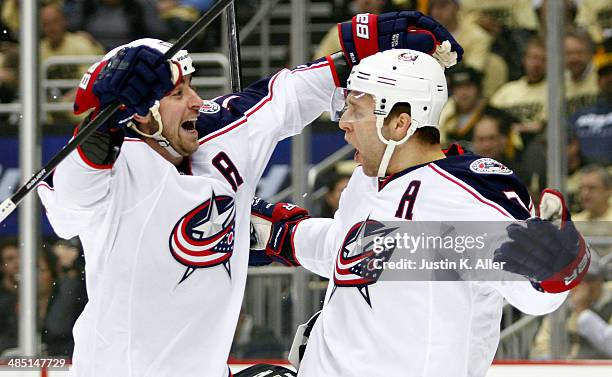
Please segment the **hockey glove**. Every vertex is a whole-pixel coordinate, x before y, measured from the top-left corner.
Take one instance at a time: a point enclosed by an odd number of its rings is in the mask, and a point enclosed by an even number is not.
[[[147,115],[152,106],[174,88],[171,67],[169,62],[165,60],[161,52],[147,46],[136,46],[122,49],[110,59],[101,63],[92,74],[90,80],[94,80],[92,90],[93,96],[85,90],[80,100],[78,92],[75,104],[75,112],[79,112],[80,108],[92,108],[101,109],[112,103],[119,103],[123,105],[120,110],[118,118],[118,125],[123,126],[132,118],[133,114],[137,113],[143,116]]]
[[[526,276],[537,290],[544,292],[557,293],[569,290],[578,284],[583,279],[590,263],[590,251],[584,239],[574,226],[562,195],[557,190],[545,189],[542,193],[539,207],[540,217],[534,217],[526,220],[526,224],[512,224],[507,227],[507,232],[511,240],[502,244],[494,253],[494,261],[504,262],[504,270]],[[553,221],[560,224],[557,227]]]
[[[450,33],[442,25],[432,18],[417,11],[386,12],[380,15],[366,13],[355,15],[351,21],[338,24],[339,35],[344,55],[350,67],[357,64],[361,59],[379,52],[398,48],[415,50],[428,53],[435,57],[443,67],[447,68],[462,60],[463,49]]]
[[[271,263],[273,261],[279,262],[288,266],[300,266],[299,262],[296,260],[293,248],[292,239],[293,233],[297,224],[308,217],[308,211],[293,204],[287,203],[282,203],[272,204],[256,197],[253,200],[251,208],[251,249],[249,261],[249,265],[263,265]]]

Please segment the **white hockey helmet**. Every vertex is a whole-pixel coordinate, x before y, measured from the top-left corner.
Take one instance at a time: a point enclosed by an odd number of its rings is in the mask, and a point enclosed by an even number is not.
[[[87,71],[82,78],[78,87],[74,107],[74,114],[80,114],[94,108],[96,112],[101,111],[99,102],[93,91],[93,86],[98,75],[105,65],[104,63],[109,60],[122,49],[130,47],[135,47],[144,45],[157,50],[163,53],[167,52],[172,46],[172,44],[158,39],[148,38],[142,38],[117,47],[108,52],[100,61],[93,64]],[[124,120],[130,128],[142,136],[153,138],[172,155],[176,157],[181,155],[173,149],[169,141],[162,135],[163,129],[163,125],[159,111],[159,101],[157,101],[150,110],[153,116],[159,124],[158,130],[153,134],[146,134],[139,130],[133,122],[129,119]],[[184,76],[192,74],[195,70],[192,59],[186,50],[180,50],[170,59],[172,79],[175,84]]]
[[[447,86],[443,68],[438,61],[427,53],[404,49],[396,49],[377,53],[364,59],[357,65],[353,67],[347,82],[347,89],[335,92],[332,107],[332,118],[338,119],[339,112],[336,111],[349,93],[353,91],[369,94],[374,98],[377,133],[380,140],[387,145],[384,155],[379,167],[378,177],[384,176],[392,154],[396,146],[405,143],[412,134],[419,128],[428,126],[437,127],[442,109],[448,98]],[[384,120],[390,113],[394,106],[399,103],[406,103],[410,105],[412,122],[406,136],[400,141],[388,140],[382,135]]]
[[[131,47],[135,47],[144,45],[157,50],[165,54],[174,44],[157,39],[151,38],[143,38],[131,42],[127,44],[119,46],[110,51],[104,56],[103,61],[108,60],[114,56],[119,51],[124,48]],[[192,60],[187,51],[183,49],[176,53],[170,60],[170,61],[174,63],[172,69],[173,79],[191,74],[195,71]],[[180,72],[180,76],[176,75]]]

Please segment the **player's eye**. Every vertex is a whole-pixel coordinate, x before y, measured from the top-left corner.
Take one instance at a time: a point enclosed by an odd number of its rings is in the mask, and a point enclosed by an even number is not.
[[[348,105],[344,105],[342,109],[339,112],[339,116],[343,116],[348,110]]]

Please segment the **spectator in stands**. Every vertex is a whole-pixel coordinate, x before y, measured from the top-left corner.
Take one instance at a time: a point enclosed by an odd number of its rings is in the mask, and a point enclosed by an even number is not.
[[[589,269],[583,281],[570,292],[571,311],[566,321],[565,327],[568,332],[570,343],[568,358],[573,359],[598,359],[610,357],[610,342],[604,339],[605,333],[593,333],[597,328],[601,328],[601,322],[608,322],[612,316],[612,292],[610,285],[604,283],[598,255],[593,253]],[[530,358],[535,359],[551,359],[550,342],[551,323],[550,316],[546,316],[543,320],[532,347]],[[609,339],[611,330],[607,329]]]
[[[462,0],[463,11],[466,18],[475,19],[478,24],[489,33],[493,40],[491,50],[500,55],[508,66],[508,76],[510,80],[517,80],[522,74],[522,60],[527,42],[531,37],[537,33],[539,27],[537,18],[531,0],[489,0],[485,1],[477,0]]]
[[[586,236],[602,236],[609,237],[612,233],[612,175],[609,169],[598,165],[588,165],[579,171],[578,198],[582,211],[572,215],[578,229]],[[610,246],[596,246],[595,249],[602,255],[606,255],[612,251],[612,245]]]
[[[547,142],[545,132],[536,136],[521,153],[520,166],[518,170],[519,175],[528,188],[534,201],[538,202],[540,192],[547,187],[546,183],[547,175]],[[576,204],[579,187],[579,169],[583,166],[578,140],[573,136],[569,134],[566,152],[567,160],[567,171],[566,192],[568,199],[568,203],[572,209],[576,208]]]
[[[527,46],[523,64],[525,75],[518,80],[509,82],[501,87],[493,96],[490,101],[491,105],[506,110],[521,121],[513,126],[514,130],[520,133],[524,141],[531,139],[533,135],[537,134],[542,130],[546,117],[547,105],[546,101],[547,95],[546,91],[547,87],[546,78],[546,53],[544,42],[537,37],[530,40]]]
[[[575,29],[575,22],[577,11],[576,0],[563,0],[564,3],[562,7],[564,11],[564,23],[565,23],[563,27],[566,31]],[[544,39],[546,35],[546,11],[547,4],[549,0],[534,0],[534,6],[538,15],[540,26],[540,35]],[[560,1],[558,0],[551,0],[554,1]]]
[[[474,22],[468,19],[459,19],[460,0],[429,0],[429,9],[428,14],[439,22],[454,36],[464,49],[463,63],[482,72],[485,66],[490,50],[492,39],[488,33]]]
[[[580,170],[580,201],[583,211],[572,216],[572,218],[575,222],[586,221],[612,221],[612,206],[610,202],[612,198],[612,176],[607,168],[596,165],[589,165]],[[586,235],[593,235],[586,232],[582,232]],[[608,228],[611,224],[605,224]]]
[[[592,105],[595,101],[598,93],[597,74],[593,66],[592,62],[594,51],[594,45],[589,35],[586,31],[577,30],[567,32],[565,36],[565,62],[568,73],[565,83],[566,101],[566,110],[568,115],[572,114],[579,109]]]
[[[42,7],[40,16],[43,36],[40,43],[40,61],[43,62],[53,56],[80,55],[102,55],[104,50],[89,34],[82,32],[73,33],[67,31],[67,23],[64,15],[59,5],[52,3]],[[76,64],[72,65],[54,65],[47,72],[46,78],[53,79],[80,79],[87,70],[91,64]],[[65,91],[54,88],[47,93],[50,101],[74,102],[76,90],[72,89]],[[54,113],[47,121],[53,123],[65,122],[76,123],[83,117],[76,117],[70,112]]]
[[[339,207],[340,196],[342,192],[347,185],[350,178],[350,174],[342,174],[336,171],[331,178],[330,176],[327,185],[327,191],[323,199],[321,210],[321,217],[332,218]]]
[[[38,280],[37,295],[37,309],[38,313],[37,324],[39,329],[43,329],[42,332],[45,333],[43,328],[45,319],[47,314],[48,304],[52,296],[53,286],[57,279],[56,262],[54,255],[46,249],[42,247],[39,251],[37,258],[37,264],[38,272],[37,276]]]
[[[19,13],[19,0],[3,0],[1,6],[1,14],[2,24],[8,28],[12,34],[17,35],[19,34],[19,24],[20,20]]]
[[[0,354],[6,350],[17,346],[18,311],[17,307],[18,301],[18,295],[19,253],[19,247],[17,241],[13,239],[8,239],[0,244]]]
[[[452,94],[442,111],[439,124],[442,144],[462,140],[469,140],[474,126],[481,116],[486,105],[486,101],[483,97],[481,92],[482,74],[474,68],[464,65],[462,63],[450,69],[447,73],[447,78]]]
[[[51,356],[72,356],[74,345],[72,334],[72,329],[76,320],[84,308],[87,300],[85,284],[83,277],[84,262],[78,239],[68,240],[59,240],[52,245],[50,255],[45,260],[56,262],[52,264],[52,274],[54,278],[51,294],[42,327],[42,340],[47,346],[47,353]]]
[[[339,40],[337,28],[335,24],[327,33],[320,42],[318,47],[314,54],[313,59],[316,59],[342,50]],[[386,0],[352,0],[352,4],[354,8],[355,14],[364,13],[368,13],[377,14],[381,13],[386,4]],[[341,22],[345,20],[337,20]]]
[[[189,2],[174,0],[160,0],[157,4],[158,13],[168,29],[179,35],[189,28],[199,17],[199,10],[196,8],[197,2],[193,0]],[[201,3],[200,6],[204,6]]]
[[[581,284],[574,288],[570,294],[570,301],[572,312],[571,316],[576,318],[575,331],[579,337],[579,350],[573,350],[576,354],[575,358],[612,358],[612,282],[604,282],[603,269],[597,258],[592,258],[589,272]]]
[[[481,116],[474,126],[472,134],[471,144],[471,148],[474,153],[497,160],[510,168],[518,173],[518,165],[515,158],[516,153],[512,146],[511,139],[511,125],[514,120],[509,114],[502,110],[491,107],[486,107]]]
[[[462,0],[463,7],[465,12],[468,16],[474,16],[480,18],[491,18],[486,21],[494,22],[496,26],[503,26],[513,30],[529,30],[535,32],[539,27],[539,22],[533,5],[532,0],[516,0],[512,1],[502,0]]]
[[[18,92],[18,67],[19,61],[18,48],[18,44],[8,41],[2,41],[0,44],[0,103],[9,103],[16,100]]]
[[[449,32],[451,32],[464,49],[463,63],[483,73],[484,77],[483,92],[485,97],[489,96],[498,88],[507,81],[507,66],[501,57],[491,54],[492,37],[474,21],[470,18],[460,17],[461,0],[430,0],[428,4],[428,14],[446,27]]]
[[[40,44],[40,58],[42,62],[52,56],[73,55],[100,55],[104,53],[103,48],[89,35],[83,32],[73,33],[67,31],[67,23],[61,8],[56,4],[53,3],[42,7],[41,12],[41,21],[43,37]],[[80,79],[91,64],[84,64],[71,66],[65,65],[52,68],[49,72],[49,78],[64,79]]]
[[[612,37],[612,3],[608,0],[582,0],[578,2],[578,12],[576,18],[577,24],[589,31],[592,38],[596,43],[601,43],[604,39]]]
[[[109,50],[119,45],[126,44],[135,39],[153,36],[148,29],[146,21],[142,16],[144,11],[141,3],[137,0],[82,0],[82,9],[81,21],[77,28],[89,32],[95,39],[101,43],[105,50]]]
[[[595,104],[587,108],[581,110],[572,115],[570,119],[569,126],[580,142],[581,155],[584,160],[590,163],[597,163],[605,165],[612,165],[612,53],[600,53],[595,56],[595,64],[598,76],[599,95]]]

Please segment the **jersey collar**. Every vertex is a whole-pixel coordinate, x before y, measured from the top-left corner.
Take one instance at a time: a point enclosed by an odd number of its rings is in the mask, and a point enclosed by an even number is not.
[[[378,178],[378,190],[379,192],[385,187],[392,181],[409,173],[420,168],[429,164],[430,162],[426,163],[413,166],[401,171],[382,178]],[[442,150],[446,157],[450,157],[463,155],[465,152],[463,148],[458,144],[451,144],[448,149]]]

